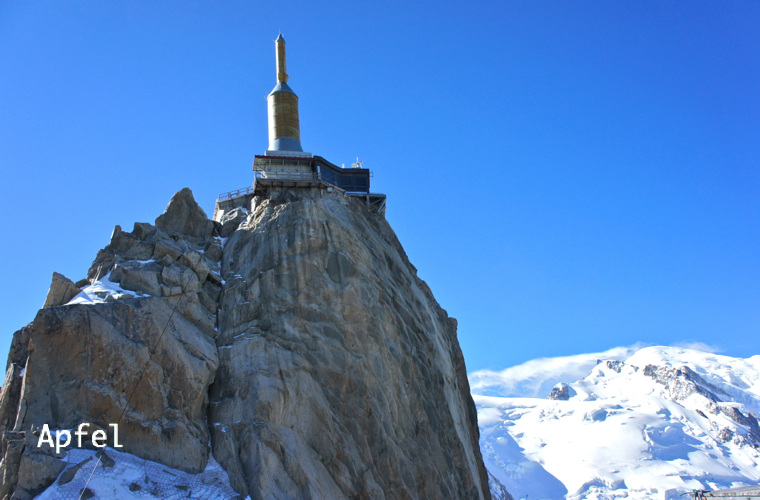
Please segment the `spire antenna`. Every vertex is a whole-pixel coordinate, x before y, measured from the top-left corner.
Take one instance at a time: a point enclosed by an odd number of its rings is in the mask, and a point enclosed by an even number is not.
[[[276,55],[277,77],[277,81],[287,83],[289,77],[288,77],[286,69],[286,47],[285,41],[281,34],[281,32],[276,40]]]
[[[269,133],[269,151],[303,151],[300,142],[300,128],[298,110],[298,97],[287,84],[289,78],[286,66],[286,44],[283,36],[281,32],[275,41],[276,51],[277,84],[268,97]]]

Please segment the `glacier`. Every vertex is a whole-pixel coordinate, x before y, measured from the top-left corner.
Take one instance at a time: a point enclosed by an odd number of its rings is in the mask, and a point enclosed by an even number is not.
[[[488,470],[518,499],[543,500],[566,499],[651,499],[674,500],[694,490],[716,490],[760,483],[760,427],[756,416],[760,410],[760,356],[741,359],[692,348],[636,345],[597,353],[532,361],[500,372],[474,371],[469,378],[478,413],[481,450]]]

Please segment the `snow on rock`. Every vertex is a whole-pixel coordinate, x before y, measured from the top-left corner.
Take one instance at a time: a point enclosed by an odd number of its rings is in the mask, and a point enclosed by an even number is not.
[[[60,485],[61,478],[35,499],[46,500],[77,499],[85,486],[95,494],[95,498],[130,499],[160,498],[167,499],[191,498],[208,500],[240,498],[230,486],[228,475],[211,456],[204,471],[198,474],[191,474],[154,462],[142,459],[130,454],[118,452],[108,447],[106,453],[116,463],[110,468],[97,463],[96,451],[82,449],[74,449],[68,452],[66,460],[69,464],[60,477],[64,477],[67,471],[89,458],[92,458],[80,467],[71,481]]]
[[[572,389],[564,382],[561,382],[554,386],[554,387],[549,395],[546,399],[553,400],[561,400],[565,401],[569,399],[571,394]]]
[[[474,392],[496,393],[523,388],[533,397],[473,396],[478,409],[482,453],[488,470],[518,499],[676,499],[683,493],[698,489],[714,490],[760,483],[760,428],[756,416],[760,410],[760,356],[740,359],[679,347],[632,348],[629,355],[598,362],[582,379],[558,386],[568,399],[543,399],[557,380],[557,366],[564,375],[580,370],[570,360],[584,367],[596,354],[548,360],[543,368],[536,362],[525,363],[547,377],[548,382],[533,374],[528,382],[509,379],[509,374],[529,373],[524,364],[505,371],[507,376],[491,376],[492,384],[484,383],[483,373],[472,373]],[[545,394],[534,394],[535,387],[547,388]],[[625,348],[607,352],[625,353]]]
[[[89,304],[102,303],[111,300],[118,300],[123,298],[139,296],[136,292],[125,290],[117,283],[110,281],[111,271],[108,274],[100,279],[95,281],[94,283],[83,288],[81,292],[66,304]]]

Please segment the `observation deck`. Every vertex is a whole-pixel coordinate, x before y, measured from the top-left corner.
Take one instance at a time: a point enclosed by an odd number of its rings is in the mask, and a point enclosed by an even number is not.
[[[370,180],[372,175],[369,169],[359,167],[347,168],[339,167],[319,156],[297,156],[292,153],[278,157],[274,151],[268,151],[266,155],[255,155],[253,166],[254,177],[252,186],[220,194],[217,200],[214,219],[233,208],[240,207],[249,208],[252,199],[256,196],[269,197],[273,188],[317,188],[332,192],[336,190],[347,196],[363,199],[371,213],[384,213],[386,206],[386,194],[370,193]]]

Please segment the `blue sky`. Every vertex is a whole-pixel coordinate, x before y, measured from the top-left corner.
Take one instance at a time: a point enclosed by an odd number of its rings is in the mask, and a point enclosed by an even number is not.
[[[98,249],[106,245],[115,223],[130,231],[134,221],[154,221],[176,190],[189,186],[208,214],[218,194],[250,184],[252,158],[267,148],[266,96],[275,83],[274,39],[280,29],[288,42],[289,85],[299,94],[303,148],[339,164],[361,159],[374,172],[373,190],[388,194],[388,217],[411,259],[444,308],[459,321],[459,337],[469,370],[504,368],[538,357],[602,351],[618,345],[702,342],[741,358],[760,353],[760,237],[758,215],[760,180],[760,2],[712,2],[198,2],[8,1],[0,3],[0,189],[3,278],[0,290],[0,356],[5,357],[12,332],[31,321],[44,300],[53,270],[76,280],[83,278]]]

